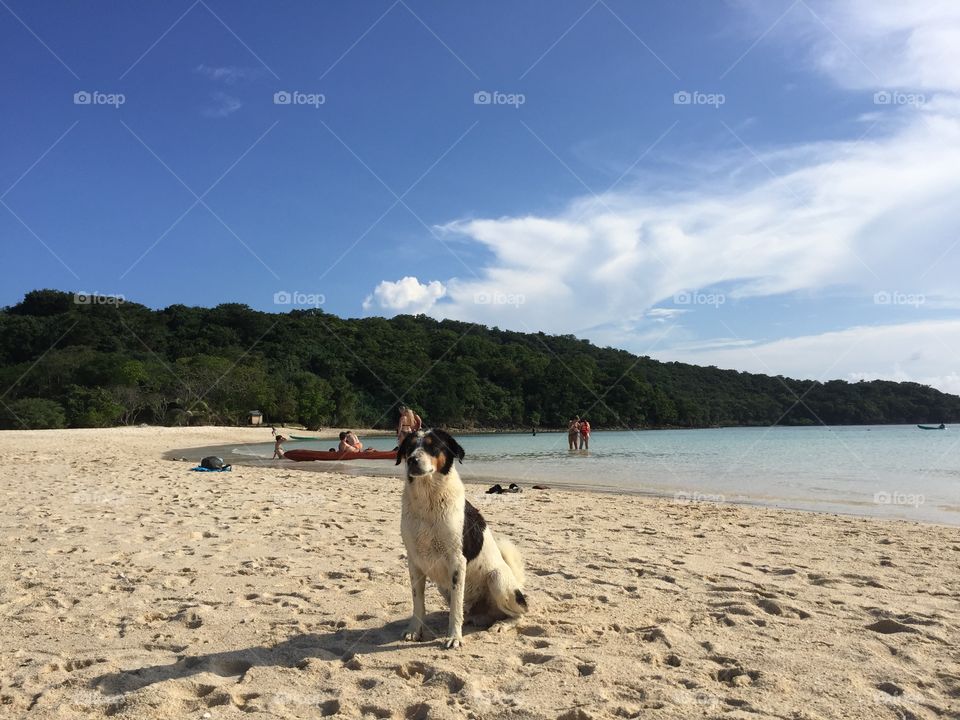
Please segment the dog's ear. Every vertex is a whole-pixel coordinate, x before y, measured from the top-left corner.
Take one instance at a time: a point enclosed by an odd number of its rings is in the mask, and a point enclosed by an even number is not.
[[[413,433],[408,433],[404,440],[398,447],[396,455],[396,461],[395,465],[399,465],[409,454],[413,444],[416,440],[416,435]]]
[[[443,430],[433,430],[433,434],[440,440],[442,444],[452,456],[459,460],[461,465],[465,456],[465,451],[455,439],[447,432]]]

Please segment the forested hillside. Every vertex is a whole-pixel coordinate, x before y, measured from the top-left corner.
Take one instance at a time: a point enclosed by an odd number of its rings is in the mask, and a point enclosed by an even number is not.
[[[595,428],[735,425],[960,422],[960,398],[915,383],[830,381],[825,384],[657,361],[618,350],[597,347],[573,337],[509,332],[458,322],[407,316],[345,320],[315,309],[274,315],[231,303],[208,309],[176,305],[157,311],[129,302],[78,302],[72,293],[45,290],[30,292],[20,304],[0,310],[0,392],[0,427],[98,427],[145,422],[159,424],[243,423],[249,410],[262,410],[268,423],[298,423],[308,426],[392,426],[400,401],[416,408],[428,424],[465,428],[560,427],[576,412],[589,418]]]

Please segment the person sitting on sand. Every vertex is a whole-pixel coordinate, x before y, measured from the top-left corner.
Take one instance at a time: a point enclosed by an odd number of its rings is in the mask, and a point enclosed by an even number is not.
[[[584,418],[580,423],[580,430],[579,449],[584,450],[589,450],[589,440],[591,429],[589,422]]]
[[[281,434],[275,434],[275,446],[274,450],[273,459],[282,459],[284,455],[284,451],[282,447],[282,443],[288,439]]]
[[[568,445],[570,450],[576,450],[578,446],[580,434],[580,420],[579,416],[576,416],[568,422]]]
[[[401,404],[399,408],[400,415],[398,423],[397,436],[397,446],[402,445],[404,439],[411,433],[420,430],[422,426],[422,419],[411,409]]]

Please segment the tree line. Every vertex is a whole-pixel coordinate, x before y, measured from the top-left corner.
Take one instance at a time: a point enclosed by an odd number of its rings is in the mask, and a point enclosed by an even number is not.
[[[393,427],[399,403],[413,407],[428,424],[462,428],[564,427],[573,413],[588,417],[594,428],[699,427],[742,425],[882,424],[960,421],[960,398],[920,384],[873,381],[824,383],[661,361],[611,348],[600,348],[572,336],[514,332],[423,316],[345,319],[314,309],[277,314],[261,312],[237,303],[204,308],[175,305],[157,311],[132,302],[77,301],[75,294],[50,289],[29,292],[20,303],[0,310],[0,418],[2,428],[106,427],[124,424],[243,424],[250,410],[260,410],[268,423],[299,424],[309,428],[336,426]]]

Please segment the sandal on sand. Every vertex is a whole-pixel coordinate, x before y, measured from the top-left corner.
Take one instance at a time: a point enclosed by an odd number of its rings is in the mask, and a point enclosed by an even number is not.
[[[504,488],[500,484],[496,484],[489,488],[486,492],[486,494],[501,494],[505,492]]]

